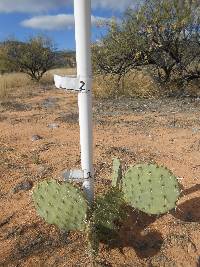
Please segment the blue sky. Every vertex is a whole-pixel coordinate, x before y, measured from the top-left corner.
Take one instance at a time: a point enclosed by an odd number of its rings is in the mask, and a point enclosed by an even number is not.
[[[21,40],[25,40],[30,37],[41,33],[51,37],[54,41],[58,49],[75,49],[73,16],[73,0],[0,0],[0,41],[10,37],[14,37]],[[137,4],[137,0],[123,0],[119,1],[115,0],[92,0],[92,19],[93,23],[92,32],[92,41],[99,39],[106,31],[106,27],[97,27],[95,23],[100,20],[109,19],[113,16],[120,17],[126,8]]]

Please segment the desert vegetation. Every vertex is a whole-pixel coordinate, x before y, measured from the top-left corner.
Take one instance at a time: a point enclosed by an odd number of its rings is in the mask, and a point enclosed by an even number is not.
[[[37,36],[24,42],[17,40],[6,40],[0,44],[0,190],[0,266],[38,267],[36,266],[61,267],[91,266],[100,267],[196,267],[200,265],[200,188],[199,184],[200,132],[200,10],[199,1],[159,0],[144,1],[137,9],[128,9],[120,20],[113,18],[111,22],[106,22],[107,32],[98,42],[92,44],[93,82],[94,103],[93,110],[95,144],[94,170],[95,198],[92,204],[88,202],[79,182],[75,183],[65,180],[64,171],[80,167],[79,128],[79,117],[76,93],[69,93],[55,88],[52,74],[65,75],[76,75],[75,51],[57,51],[53,41],[43,36]]]
[[[55,65],[55,55],[53,46],[50,40],[43,37],[36,37],[30,39],[25,43],[20,42],[16,41],[6,41],[2,46],[2,59],[3,63],[2,64],[5,69],[7,68],[10,71],[16,71],[24,73],[31,77],[32,80],[39,81],[45,73]]]
[[[144,3],[136,10],[128,9],[120,22],[114,19],[109,27],[108,34],[99,42],[93,46],[93,60],[95,72],[98,74],[110,75],[114,76],[117,82],[116,89],[116,93],[124,94],[124,79],[129,72],[134,70],[147,71],[156,83],[162,86],[163,94],[173,84],[177,89],[176,94],[183,96],[189,82],[200,79],[200,47],[199,43],[200,37],[200,17],[199,2],[195,1],[159,0],[151,0]]]
[[[56,51],[55,45],[51,39],[41,35],[28,39],[27,42],[22,42],[15,40],[7,40],[0,44],[0,70],[1,74],[7,73],[18,72],[23,73],[30,77],[30,79],[37,82],[41,80],[41,79],[45,73],[53,68],[60,67],[58,68],[67,67],[75,67],[75,59],[74,52],[65,53],[64,51]]]
[[[199,16],[200,9],[198,1],[158,0],[145,1],[137,10],[128,9],[125,13],[120,21],[113,18],[111,23],[107,23],[107,34],[96,43],[92,45],[92,52],[94,79],[94,84],[93,88],[95,96],[99,98],[105,98],[122,96],[137,97],[180,96],[199,96],[200,62],[200,29]],[[0,49],[0,73],[21,72],[26,74],[34,81],[39,81],[46,72],[45,79],[52,83],[52,78],[47,79],[49,70],[62,68],[59,73],[65,74],[62,69],[75,67],[75,53],[71,52],[57,51],[52,40],[43,36],[40,36],[29,39],[26,44],[15,40],[8,40],[2,43]],[[6,79],[1,77],[4,89]]]

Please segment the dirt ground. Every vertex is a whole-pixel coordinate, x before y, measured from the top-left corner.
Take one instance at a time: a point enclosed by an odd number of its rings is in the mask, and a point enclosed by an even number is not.
[[[118,238],[106,244],[101,243],[99,255],[99,266],[128,267],[152,266],[167,267],[195,267],[200,266],[200,124],[200,99],[191,99],[187,98],[180,100],[173,99],[153,100],[122,99],[116,100],[108,100],[94,101],[94,144],[95,156],[94,160],[96,193],[100,193],[109,188],[112,169],[112,158],[117,156],[122,160],[124,169],[139,162],[154,162],[165,165],[178,176],[183,187],[183,191],[176,210],[159,217],[152,217],[130,210],[128,218],[121,227]],[[25,267],[90,266],[84,236],[79,233],[68,233],[59,232],[54,226],[50,226],[37,216],[31,197],[32,187],[42,180],[48,178],[62,179],[61,174],[64,169],[80,168],[80,160],[78,116],[76,95],[51,88],[37,88],[31,96],[23,97],[17,94],[9,101],[0,103],[0,234],[0,266]]]

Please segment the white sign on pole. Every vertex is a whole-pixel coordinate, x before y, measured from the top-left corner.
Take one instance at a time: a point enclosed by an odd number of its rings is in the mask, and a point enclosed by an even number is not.
[[[87,92],[88,92],[89,88],[88,84],[91,83],[91,78],[85,78],[81,79],[81,77],[73,76],[64,76],[54,75],[54,79],[55,85],[58,89],[64,89],[68,91]]]
[[[71,90],[79,91],[79,79],[80,78],[71,76],[67,76],[61,77],[63,76],[54,75],[54,79],[55,85],[58,89],[62,89]]]

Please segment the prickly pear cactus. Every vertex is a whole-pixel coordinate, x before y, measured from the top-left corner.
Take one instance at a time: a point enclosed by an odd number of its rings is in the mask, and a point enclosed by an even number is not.
[[[45,219],[49,224],[53,224],[59,227],[59,228],[67,231],[72,230],[85,230],[87,211],[87,202],[82,194],[81,190],[69,183],[60,184],[54,180],[47,180],[40,183],[36,187],[33,192],[33,198],[37,211],[41,217]]]
[[[113,167],[112,182],[112,186],[115,187],[119,186],[121,185],[122,175],[122,170],[120,160],[116,158],[114,158],[113,161]]]
[[[125,175],[123,179],[123,190],[125,201],[133,207],[144,212],[148,214],[163,214],[176,207],[176,202],[180,194],[179,186],[177,179],[167,168],[158,166],[153,164],[140,164],[130,168]]]

